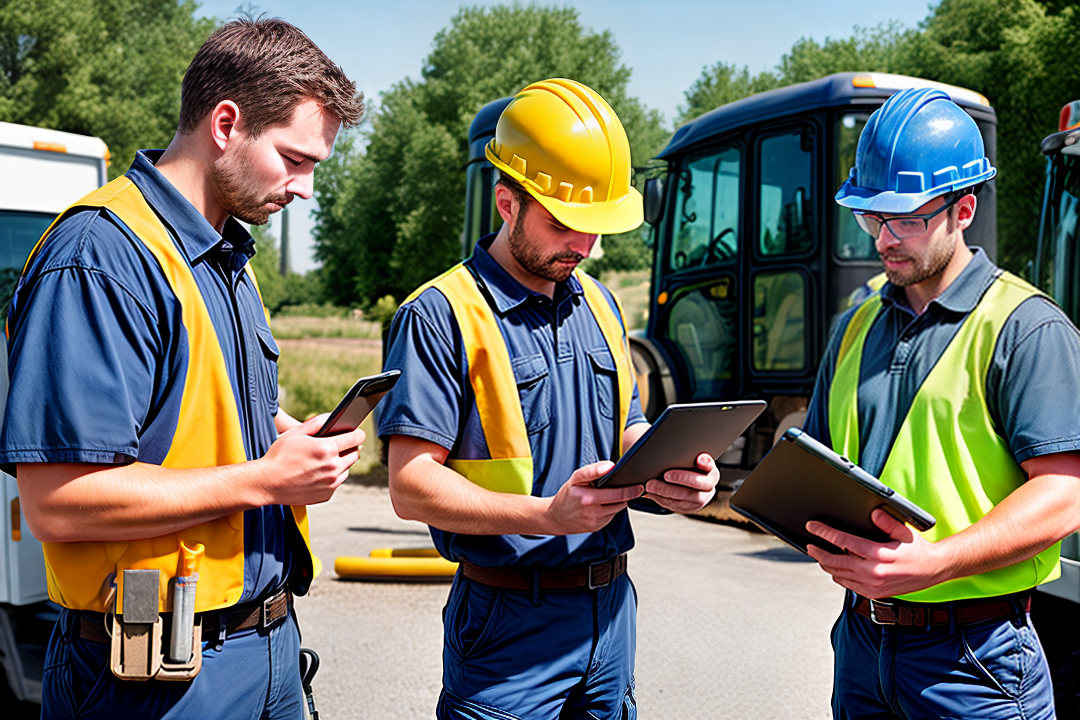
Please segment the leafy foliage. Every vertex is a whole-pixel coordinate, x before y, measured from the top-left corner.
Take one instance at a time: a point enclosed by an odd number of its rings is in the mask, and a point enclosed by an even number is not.
[[[326,264],[328,297],[335,302],[369,307],[388,295],[399,301],[416,287],[459,260],[464,208],[468,129],[476,112],[489,101],[515,93],[531,82],[550,77],[570,77],[593,88],[609,101],[626,127],[635,159],[650,158],[666,138],[658,113],[626,94],[630,70],[618,62],[619,50],[610,32],[594,33],[582,28],[575,9],[512,6],[462,9],[434,39],[432,52],[425,60],[419,82],[403,81],[384,94],[367,130],[367,147],[362,153],[352,144],[316,176],[316,192],[321,206],[316,229],[317,257]]]
[[[115,159],[108,170],[111,178],[123,173],[137,148],[164,147],[173,136],[179,112],[181,80],[189,62],[215,25],[213,20],[194,18],[196,4],[190,0],[11,0],[0,4],[0,120],[102,137]]]

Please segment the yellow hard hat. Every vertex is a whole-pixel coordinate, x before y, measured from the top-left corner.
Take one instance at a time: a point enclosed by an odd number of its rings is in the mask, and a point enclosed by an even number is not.
[[[494,137],[485,149],[486,158],[500,171],[518,182],[561,223],[582,233],[613,234],[636,229],[643,221],[643,203],[641,195],[630,183],[632,170],[629,144],[623,126],[610,106],[595,92],[581,83],[566,79],[552,79],[531,84],[517,94],[500,116]]]

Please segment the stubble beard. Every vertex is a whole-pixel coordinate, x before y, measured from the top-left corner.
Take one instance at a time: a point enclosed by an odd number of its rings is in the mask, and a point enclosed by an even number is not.
[[[951,232],[938,242],[932,243],[927,249],[926,255],[921,258],[908,256],[913,262],[912,267],[906,270],[900,270],[885,268],[886,278],[895,286],[904,288],[919,284],[935,277],[943,273],[955,254],[956,244]]]
[[[256,185],[249,148],[245,143],[236,152],[232,158],[222,157],[212,165],[210,177],[213,190],[219,203],[227,213],[246,223],[253,225],[265,225],[274,211],[265,206],[269,203],[275,203],[282,207],[292,200],[292,196],[288,195],[264,194]]]
[[[574,251],[558,253],[546,257],[528,242],[524,228],[524,221],[527,205],[522,204],[515,225],[508,238],[508,248],[513,258],[528,272],[536,276],[556,283],[566,281],[578,264],[586,257]],[[575,262],[573,266],[562,264],[567,260]]]

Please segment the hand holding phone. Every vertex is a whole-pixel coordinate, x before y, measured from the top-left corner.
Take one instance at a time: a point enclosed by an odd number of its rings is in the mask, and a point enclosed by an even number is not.
[[[358,427],[381,399],[396,383],[400,375],[400,370],[390,370],[377,375],[360,378],[345,395],[324,424],[313,436],[318,437],[325,437],[349,431]]]

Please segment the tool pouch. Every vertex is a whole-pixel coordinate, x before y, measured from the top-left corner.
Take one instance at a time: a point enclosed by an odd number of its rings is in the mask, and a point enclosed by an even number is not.
[[[114,615],[111,633],[111,670],[116,677],[125,680],[190,680],[200,672],[202,663],[201,640],[201,622],[194,620],[190,626],[192,635],[187,658],[180,661],[165,656],[162,639],[164,622],[159,612],[159,569],[143,570],[129,569],[124,571],[122,615]]]

